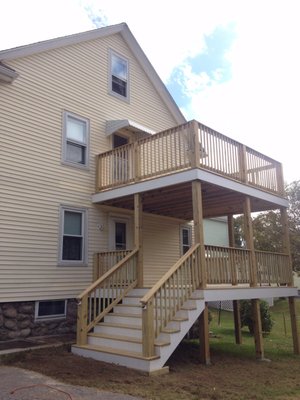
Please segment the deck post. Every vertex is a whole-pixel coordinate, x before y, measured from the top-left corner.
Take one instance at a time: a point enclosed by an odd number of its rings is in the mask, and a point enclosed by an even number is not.
[[[227,215],[228,225],[228,229],[229,245],[231,248],[235,248],[234,229],[234,219],[232,214]],[[231,256],[231,252],[229,253],[229,257],[231,276],[231,281],[233,286],[238,285],[237,272],[234,257]]]
[[[241,325],[240,308],[240,304],[238,300],[233,300],[233,312],[234,320],[235,334],[235,338],[236,344],[242,344],[242,338]]]
[[[203,289],[205,288],[207,283],[206,268],[205,251],[204,240],[203,217],[202,199],[201,186],[201,181],[192,181],[192,193],[193,209],[194,231],[194,236],[195,244],[200,244],[200,253],[198,269],[200,273],[201,280],[200,284],[200,288]]]
[[[253,230],[251,214],[251,206],[250,197],[246,196],[244,203],[244,222],[245,238],[247,247],[250,251],[250,286],[253,287],[257,286],[257,268],[256,261],[254,244],[253,237]]]
[[[247,172],[246,153],[246,146],[241,144],[239,147],[239,151],[238,151],[240,176],[241,181],[246,183],[247,181]]]
[[[254,325],[254,339],[255,343],[256,359],[264,359],[263,337],[262,336],[262,327],[260,309],[260,304],[259,299],[252,299],[251,301],[252,309],[252,313]]]
[[[139,249],[137,256],[137,287],[143,288],[143,249],[142,226],[142,195],[138,193],[134,195],[134,242],[135,248]]]
[[[194,144],[194,150],[193,152],[194,158],[192,161],[192,167],[195,168],[199,168],[200,166],[200,152],[199,133],[199,125],[197,121],[195,120],[192,121],[192,125],[194,141],[193,146]]]
[[[281,221],[283,238],[283,245],[282,247],[283,253],[288,254],[289,258],[289,275],[290,279],[288,283],[289,287],[293,285],[292,269],[292,264],[290,246],[289,226],[288,222],[288,218],[287,209],[283,207],[280,208]]]
[[[199,318],[199,333],[200,355],[200,361],[201,363],[206,365],[210,365],[210,356],[209,335],[209,325],[208,312],[208,308],[207,303],[205,303],[205,307]]]
[[[299,355],[300,355],[300,344],[299,333],[297,324],[296,305],[295,297],[289,297],[289,307],[291,323],[292,336],[293,340],[293,346],[294,354]]]

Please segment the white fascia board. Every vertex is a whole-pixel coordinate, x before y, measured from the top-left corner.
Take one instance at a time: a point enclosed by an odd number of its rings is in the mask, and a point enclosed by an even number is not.
[[[288,201],[281,197],[263,191],[250,186],[245,185],[236,181],[217,175],[201,169],[197,169],[197,177],[196,179],[211,183],[215,185],[229,189],[243,194],[249,196],[256,198],[284,207],[288,207]]]
[[[284,207],[288,207],[288,202],[287,200],[255,188],[244,185],[240,183],[200,169],[194,169],[185,171],[145,181],[132,184],[126,186],[97,193],[92,196],[92,202],[97,203],[118,198],[132,195],[137,193],[141,193],[165,187],[196,180],[204,181],[222,187],[256,198]]]
[[[116,132],[120,129],[124,128],[128,128],[132,127],[133,129],[137,131],[146,133],[150,135],[154,134],[156,132],[135,122],[127,119],[122,119],[124,120],[110,120],[106,121],[106,126],[105,135],[108,136]]]
[[[298,295],[298,290],[294,287],[258,287],[254,288],[248,287],[235,287],[221,288],[220,287],[213,289],[209,289],[199,290],[199,295],[203,296],[206,302],[213,301],[239,300],[254,299],[274,298],[281,297],[293,297]]]

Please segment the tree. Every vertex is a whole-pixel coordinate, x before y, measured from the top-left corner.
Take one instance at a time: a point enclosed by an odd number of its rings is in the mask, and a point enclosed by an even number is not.
[[[253,218],[253,232],[255,249],[272,252],[282,252],[283,238],[282,227],[280,219],[280,214],[278,210],[260,213]],[[299,181],[295,181],[285,187],[286,196],[289,201],[288,216],[291,249],[293,270],[300,271],[300,179]],[[240,247],[246,247],[245,243],[244,228],[244,218],[242,214],[234,219],[235,246]]]
[[[241,323],[242,327],[247,326],[251,334],[255,333],[254,332],[254,321],[252,311],[252,305],[250,300],[242,300],[240,303],[240,307]],[[268,303],[265,301],[260,301],[260,309],[262,329],[263,333],[270,333],[274,323],[271,316]]]

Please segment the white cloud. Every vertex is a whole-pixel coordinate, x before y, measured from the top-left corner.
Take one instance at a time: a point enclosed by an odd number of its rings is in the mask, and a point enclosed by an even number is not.
[[[166,82],[175,67],[181,66],[185,74],[184,83],[186,92],[190,97],[190,103],[185,106],[184,111],[189,118],[195,118],[273,157],[283,161],[288,180],[299,179],[297,139],[300,131],[299,112],[298,108],[300,88],[300,58],[298,54],[300,31],[298,20],[298,10],[299,2],[295,0],[209,0],[188,0],[181,2],[126,0],[14,0],[5,2],[1,5],[0,22],[0,49],[7,48],[95,28],[84,9],[88,5],[103,22],[106,16],[108,24],[127,22],[132,31],[162,79]],[[198,76],[185,64],[186,57],[194,57],[205,50],[204,36],[213,32],[217,26],[226,25],[233,20],[236,24],[237,41],[227,56],[232,66],[232,79],[224,83],[218,81],[220,71],[216,71],[214,82],[205,74]]]

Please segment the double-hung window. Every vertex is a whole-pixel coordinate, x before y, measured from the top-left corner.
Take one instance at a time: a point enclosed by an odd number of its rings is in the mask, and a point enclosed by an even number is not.
[[[87,210],[83,209],[71,208],[62,206],[61,209],[61,227],[60,250],[60,257],[59,262],[63,265],[86,265],[87,263]]]
[[[63,143],[63,162],[67,163],[74,166],[84,167],[88,167],[88,160],[89,128],[89,121],[86,119],[67,112],[65,112],[64,115]]]
[[[110,54],[110,93],[124,99],[129,99],[129,69],[128,60],[115,53],[111,51]]]

